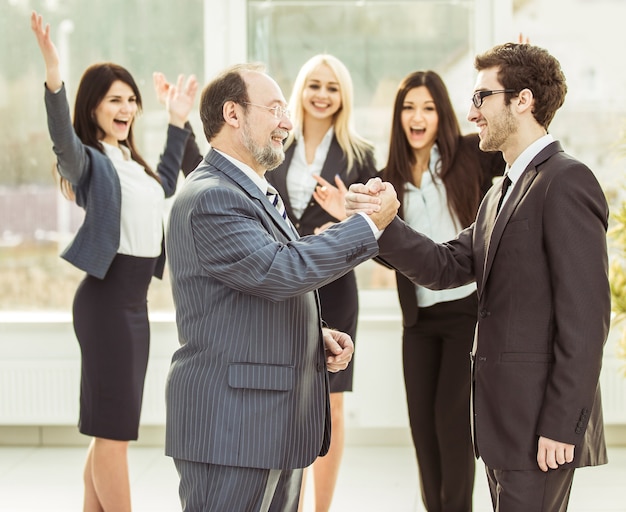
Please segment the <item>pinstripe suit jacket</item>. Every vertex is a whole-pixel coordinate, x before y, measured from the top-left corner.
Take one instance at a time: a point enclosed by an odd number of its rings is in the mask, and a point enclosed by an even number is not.
[[[323,235],[298,238],[255,184],[240,170],[216,151],[209,151],[203,162],[187,179],[173,205],[166,239],[176,311],[176,320],[181,347],[174,354],[167,384],[166,454],[176,458],[230,466],[285,469],[305,467],[328,449],[330,430],[328,388],[316,290],[377,253],[377,243],[365,219],[357,216],[328,230]]]

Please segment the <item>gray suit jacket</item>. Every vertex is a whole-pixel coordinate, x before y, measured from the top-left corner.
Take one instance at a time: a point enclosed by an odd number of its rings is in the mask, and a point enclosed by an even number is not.
[[[54,147],[58,173],[71,183],[76,196],[76,203],[85,210],[85,218],[71,243],[62,253],[62,257],[78,268],[97,278],[104,278],[119,248],[122,193],[118,175],[110,159],[102,152],[81,142],[73,128],[64,84],[60,92],[54,93],[45,88],[45,101],[49,131]],[[169,124],[166,145],[156,169],[166,197],[172,196],[175,192],[179,170],[187,152],[192,156],[198,151],[190,126],[188,131]],[[154,275],[161,278],[165,263],[164,251],[157,262]]]
[[[207,463],[245,467],[287,469],[305,467],[328,449],[330,430],[328,386],[316,289],[336,278],[377,253],[377,243],[366,221],[359,216],[331,228],[318,236],[300,238],[282,218],[255,184],[240,170],[216,151],[211,150],[197,169],[189,175],[173,205],[166,239],[181,347],[174,354],[167,384],[166,454],[176,458]]]
[[[536,468],[537,439],[541,436],[576,445],[573,467],[606,463],[606,455],[599,384],[603,347],[608,334],[610,311],[606,238],[608,209],[604,195],[592,172],[583,164],[564,153],[558,142],[553,142],[538,154],[528,166],[495,221],[500,186],[495,186],[487,193],[477,215],[476,222],[450,242],[439,244],[416,232],[396,218],[380,239],[380,257],[414,282],[436,289],[455,287],[476,280],[479,304],[473,367],[473,428],[475,448],[488,466],[495,469],[524,470]]]

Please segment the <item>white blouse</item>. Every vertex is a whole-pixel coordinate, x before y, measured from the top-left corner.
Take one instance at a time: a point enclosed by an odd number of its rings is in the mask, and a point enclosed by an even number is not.
[[[161,185],[153,178],[149,176],[141,165],[131,159],[130,150],[124,146],[116,147],[101,141],[106,154],[111,160],[117,172],[121,187],[121,221],[119,253],[139,257],[156,257],[161,254],[163,233],[163,217],[165,205],[165,194]]]
[[[456,214],[452,214],[448,206],[447,193],[444,184],[439,175],[440,161],[440,156],[437,145],[434,145],[431,151],[429,169],[422,175],[420,188],[416,187],[411,183],[405,183],[403,206],[404,219],[412,228],[437,242],[445,242],[455,238],[462,228]],[[416,286],[417,298],[419,307],[427,307],[442,302],[457,300],[469,296],[476,288],[475,282],[457,288],[446,290],[431,290],[421,286]]]
[[[316,149],[313,162],[309,165],[306,160],[305,146],[303,138],[300,134],[296,136],[296,146],[294,152],[287,174],[286,181],[289,197],[289,201],[293,212],[296,218],[300,219],[311,199],[315,188],[318,183],[311,175],[316,174],[320,175],[328,154],[334,133],[333,127],[331,126]]]

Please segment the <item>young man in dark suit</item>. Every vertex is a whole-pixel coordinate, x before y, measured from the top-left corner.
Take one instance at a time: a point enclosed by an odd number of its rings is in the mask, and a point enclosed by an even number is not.
[[[481,150],[502,152],[507,165],[505,178],[487,193],[473,224],[448,243],[436,244],[395,218],[379,239],[380,257],[417,283],[437,290],[477,281],[479,315],[472,354],[472,423],[475,452],[484,462],[495,512],[566,511],[575,468],[607,463],[599,385],[603,348],[608,334],[610,311],[606,234],[609,212],[603,191],[589,168],[566,153],[547,130],[568,89],[559,62],[545,50],[529,44],[502,44],[476,57],[477,80],[468,117],[479,129]],[[387,185],[375,180],[365,185],[352,185],[346,199],[348,213],[374,211],[388,199],[375,196]]]

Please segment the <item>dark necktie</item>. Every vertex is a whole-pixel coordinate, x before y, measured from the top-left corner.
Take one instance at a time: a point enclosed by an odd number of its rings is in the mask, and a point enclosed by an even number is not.
[[[281,216],[286,220],[287,218],[287,213],[283,202],[278,193],[276,189],[269,184],[266,194],[269,200],[278,211]]]
[[[496,212],[496,216],[498,214],[502,205],[504,199],[506,195],[508,189],[512,183],[512,182],[508,176],[509,175],[505,175],[502,181],[502,186],[501,193]]]

